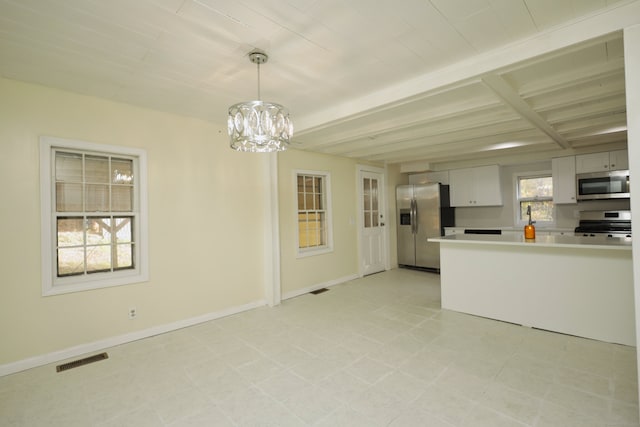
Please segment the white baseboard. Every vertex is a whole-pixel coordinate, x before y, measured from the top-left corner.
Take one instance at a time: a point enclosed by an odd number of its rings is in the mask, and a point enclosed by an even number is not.
[[[260,300],[240,306],[234,307],[192,318],[182,320],[168,324],[152,327],[147,329],[105,339],[72,347],[46,354],[37,356],[2,365],[0,365],[0,377],[36,367],[41,366],[108,348],[180,329],[209,321],[236,314],[266,305],[266,301]]]
[[[357,273],[352,275],[346,276],[336,279],[331,280],[323,283],[317,284],[301,289],[285,293],[282,297],[282,300],[284,300],[300,296],[311,292],[319,289],[326,288],[343,283],[356,279],[360,277]]]

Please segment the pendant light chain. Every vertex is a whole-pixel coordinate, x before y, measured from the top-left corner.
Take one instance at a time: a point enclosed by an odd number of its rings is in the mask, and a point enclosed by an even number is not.
[[[257,100],[260,101],[261,99],[261,95],[260,76],[260,61],[258,61],[256,62],[257,66],[257,82],[258,96]]]

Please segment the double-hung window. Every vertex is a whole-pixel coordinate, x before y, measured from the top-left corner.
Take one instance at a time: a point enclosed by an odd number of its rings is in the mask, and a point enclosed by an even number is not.
[[[49,137],[41,137],[42,260],[43,294],[49,295],[146,281],[148,276],[146,249],[146,156],[143,150],[95,144]]]
[[[539,224],[550,223],[554,223],[554,213],[553,192],[552,177],[550,173],[537,173],[539,174],[516,176],[517,206],[516,205],[517,222],[520,225],[527,224],[529,217],[527,213],[528,206],[531,206],[531,214],[532,220]]]
[[[297,216],[298,220],[297,235],[297,249],[298,256],[305,256],[328,252],[332,250],[331,216],[330,201],[330,176],[327,172],[309,171],[295,171],[295,175],[297,202]]]

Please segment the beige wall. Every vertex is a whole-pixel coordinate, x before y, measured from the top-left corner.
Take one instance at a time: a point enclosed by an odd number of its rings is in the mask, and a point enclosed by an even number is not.
[[[278,154],[278,177],[281,259],[281,290],[283,298],[320,285],[331,284],[343,278],[350,277],[358,274],[357,250],[356,202],[356,162],[350,159],[292,149]],[[294,184],[294,170],[309,170],[329,172],[331,181],[332,215],[334,250],[329,253],[299,258],[296,257],[297,250],[296,231],[297,223],[296,188]]]
[[[262,156],[230,151],[226,138],[226,128],[201,121],[51,89],[0,79],[0,201],[0,357],[0,365],[72,347],[264,300],[263,238],[264,194],[266,190],[263,180],[266,164]],[[100,143],[144,148],[148,154],[150,279],[147,283],[47,297],[41,297],[40,253],[39,162],[38,139],[42,134]],[[339,227],[345,215],[344,199],[336,200],[336,223]],[[138,318],[130,321],[126,313],[131,305],[137,308]],[[347,253],[351,245],[338,253],[353,264]],[[338,171],[336,181],[346,173]]]

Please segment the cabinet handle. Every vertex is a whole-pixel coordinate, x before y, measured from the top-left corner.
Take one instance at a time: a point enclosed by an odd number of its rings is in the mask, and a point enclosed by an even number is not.
[[[615,166],[615,164],[611,164],[611,168],[614,168]]]

